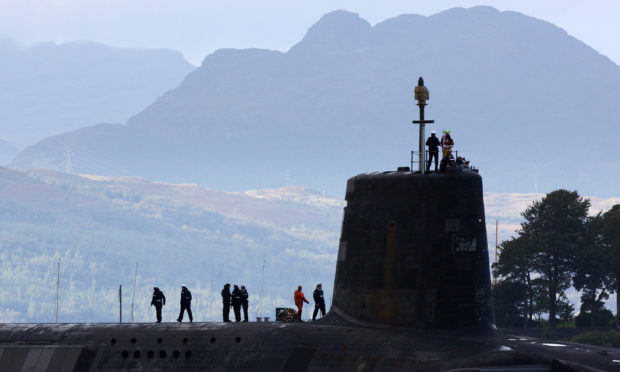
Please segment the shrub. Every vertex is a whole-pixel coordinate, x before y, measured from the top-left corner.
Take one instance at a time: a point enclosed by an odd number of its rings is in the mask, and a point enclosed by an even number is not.
[[[551,328],[545,328],[541,333],[541,338],[545,340],[554,340],[558,338],[556,330]]]
[[[613,313],[609,310],[604,308],[594,312],[594,314],[584,312],[579,314],[576,318],[576,327],[605,327],[609,326],[611,322],[614,318]]]
[[[608,331],[593,331],[582,333],[573,337],[572,341],[579,343],[595,345],[610,347],[620,347],[620,332],[612,330]]]

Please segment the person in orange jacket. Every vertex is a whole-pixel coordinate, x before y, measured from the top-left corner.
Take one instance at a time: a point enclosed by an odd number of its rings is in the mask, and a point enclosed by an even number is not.
[[[309,301],[305,298],[303,291],[302,293],[302,287],[303,286],[299,285],[297,290],[294,293],[294,300],[296,305],[298,309],[297,316],[298,320],[301,321],[301,318],[303,306],[303,302],[308,303],[309,305]]]

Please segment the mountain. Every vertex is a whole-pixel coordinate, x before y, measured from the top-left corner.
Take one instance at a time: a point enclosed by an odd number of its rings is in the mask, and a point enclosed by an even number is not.
[[[194,69],[178,52],[170,50],[116,48],[89,42],[73,42],[64,44],[42,43],[24,47],[5,40],[0,43],[0,130],[4,139],[19,147],[31,145],[46,137],[82,127],[97,122],[123,122],[168,90],[177,87],[184,77]]]
[[[239,190],[282,186],[287,183],[300,184],[335,195],[342,195],[346,178],[367,170],[387,171],[410,163],[410,151],[417,147],[418,128],[410,123],[419,115],[413,99],[413,88],[421,75],[431,91],[425,118],[436,120],[426,131],[451,129],[458,152],[480,168],[487,190],[498,192],[547,192],[557,188],[576,189],[583,194],[616,195],[620,161],[614,153],[616,139],[620,134],[620,111],[615,101],[620,92],[620,66],[552,24],[514,12],[502,12],[486,6],[467,9],[455,8],[432,16],[402,15],[372,26],[355,14],[340,10],[324,15],[287,53],[255,49],[238,50],[226,49],[215,51],[175,89],[167,92],[123,125],[99,124],[47,139],[23,151],[11,165],[18,168],[43,167],[66,170],[68,147],[74,156],[70,161],[74,172],[110,175],[131,175],[172,182],[191,182],[218,189]]]
[[[8,163],[11,160],[19,153],[19,149],[6,141],[0,139],[0,165]]]

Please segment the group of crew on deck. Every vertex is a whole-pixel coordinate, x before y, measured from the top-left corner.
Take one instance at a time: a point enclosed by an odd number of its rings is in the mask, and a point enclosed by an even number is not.
[[[229,318],[230,310],[231,306],[233,308],[236,322],[241,322],[241,309],[243,309],[244,318],[243,322],[248,322],[248,301],[249,295],[244,285],[239,286],[235,284],[232,293],[230,290],[230,284],[227,282],[221,292],[223,303],[223,322],[232,322]]]
[[[231,293],[229,282],[227,282],[221,292],[223,304],[223,309],[222,313],[224,322],[232,322],[229,318],[230,308],[233,308],[236,322],[241,322],[241,310],[243,310],[243,322],[248,322],[248,300],[249,296],[246,287],[243,285],[239,286],[235,284]],[[192,295],[186,285],[182,285],[181,289],[180,312],[177,321],[182,322],[186,310],[190,322],[193,322],[193,315],[191,309],[191,305]],[[157,323],[161,323],[162,319],[162,308],[166,303],[166,299],[162,291],[157,287],[153,287],[153,293],[151,306],[155,306]],[[325,315],[325,303],[323,295],[322,285],[318,284],[313,294],[313,298],[315,302],[315,307],[312,319],[315,320],[318,312],[320,311],[322,317]],[[309,304],[302,291],[302,286],[298,286],[298,289],[294,293],[294,301],[298,309],[297,318],[300,322],[304,302]]]
[[[430,172],[431,163],[434,157],[434,169],[436,173],[438,170],[438,162],[439,164],[439,172],[445,172],[446,168],[452,166],[469,167],[469,162],[463,157],[457,156],[456,160],[452,154],[452,149],[454,145],[454,142],[450,134],[450,130],[444,130],[441,139],[437,138],[435,130],[431,132],[431,136],[427,139],[426,144],[428,148],[428,159],[426,168],[426,172]],[[438,156],[439,152],[438,148],[440,145],[442,149],[442,158],[440,162],[438,160]]]

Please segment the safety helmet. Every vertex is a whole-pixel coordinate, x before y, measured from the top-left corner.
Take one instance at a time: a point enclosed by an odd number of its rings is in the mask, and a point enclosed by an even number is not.
[[[431,134],[436,134],[436,131],[431,131]]]
[[[444,133],[449,134],[450,132],[450,130],[444,130]]]

